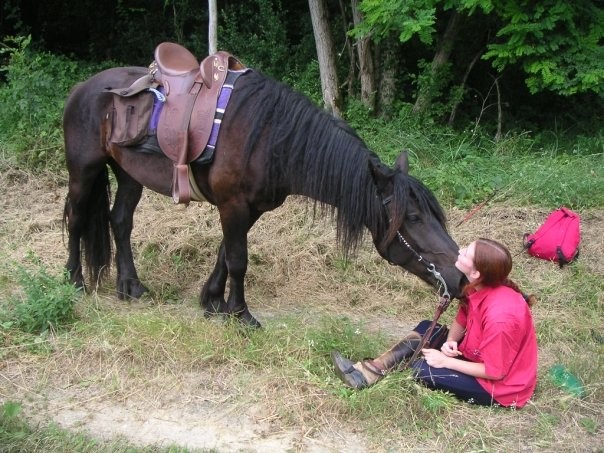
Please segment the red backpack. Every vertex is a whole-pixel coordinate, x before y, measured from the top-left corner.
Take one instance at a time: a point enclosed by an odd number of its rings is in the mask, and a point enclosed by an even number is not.
[[[532,234],[526,233],[524,236],[524,247],[530,255],[543,259],[558,262],[561,267],[577,258],[579,253],[580,233],[580,218],[578,214],[564,207],[562,207],[549,214],[544,223]]]

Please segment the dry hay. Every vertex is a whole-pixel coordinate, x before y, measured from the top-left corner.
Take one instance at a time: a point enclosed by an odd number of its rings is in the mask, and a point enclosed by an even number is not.
[[[416,277],[397,267],[390,266],[376,254],[369,237],[347,264],[336,246],[334,225],[327,217],[314,218],[312,204],[301,198],[291,197],[282,208],[265,214],[248,234],[250,263],[246,284],[250,308],[270,317],[270,310],[339,311],[344,307],[351,316],[372,313],[408,318],[411,323],[419,316],[430,316],[435,302],[435,293]],[[167,198],[145,190],[135,214],[135,227],[133,233],[133,248],[143,282],[157,293],[163,284],[175,287],[182,299],[193,300],[198,297],[200,288],[213,267],[222,235],[216,208],[208,204],[175,205]],[[61,227],[65,188],[48,179],[37,178],[12,170],[2,174],[0,186],[7,187],[5,193],[20,193],[28,196],[5,197],[0,201],[3,214],[1,219],[2,251],[6,261],[21,262],[28,253],[33,254],[51,268],[59,270],[66,260],[66,246]],[[467,244],[477,237],[490,237],[508,245],[514,257],[515,267],[513,276],[528,292],[560,271],[556,266],[530,257],[522,251],[522,234],[536,229],[548,213],[547,208],[519,207],[496,204],[484,207],[459,225],[468,212],[452,208],[448,209],[450,233],[460,245]],[[603,211],[591,210],[582,213],[582,241],[580,263],[604,276],[604,261],[600,257],[604,239]],[[138,258],[151,249],[158,258],[147,267]],[[108,292],[114,287],[114,277],[109,277]]]
[[[322,451],[338,446],[352,451],[370,449],[364,437],[337,417],[338,408],[322,405],[327,398],[317,387],[279,375],[271,367],[254,377],[255,394],[249,394],[250,383],[238,380],[237,363],[219,363],[204,367],[194,358],[187,362],[171,356],[170,345],[149,345],[148,355],[99,339],[75,350],[55,342],[51,362],[41,356],[13,357],[0,367],[0,399],[4,399],[7,381],[16,393],[33,401],[32,408],[39,408],[41,414],[52,414],[64,426],[86,425],[102,438],[118,433],[144,444],[146,415],[153,414],[156,427],[161,425],[163,439],[173,439],[167,432],[193,439],[201,426],[208,434],[200,443],[228,449],[263,449],[278,449],[284,445],[306,451]],[[363,323],[369,331],[381,331],[395,339],[421,319],[431,317],[437,301],[434,291],[417,278],[385,262],[375,253],[369,237],[350,261],[345,263],[336,246],[334,225],[327,218],[314,218],[312,204],[292,196],[281,209],[263,215],[249,234],[250,265],[246,282],[247,297],[251,312],[264,324],[284,315],[295,315],[302,325],[313,322],[317,315],[346,316]],[[167,198],[145,191],[135,215],[133,246],[141,278],[153,293],[142,303],[125,303],[114,299],[114,275],[92,299],[96,309],[114,311],[157,311],[185,323],[203,316],[197,304],[200,287],[213,268],[221,237],[217,209],[207,204],[176,206]],[[0,184],[4,192],[28,195],[1,198],[0,253],[6,265],[23,262],[28,253],[37,256],[46,265],[58,272],[67,257],[61,226],[65,187],[47,178],[38,178],[10,169],[1,173]],[[522,234],[535,230],[548,213],[548,209],[492,203],[462,222],[468,211],[448,208],[450,233],[461,246],[478,237],[489,237],[507,244],[515,258],[513,277],[528,292],[548,292],[548,302],[534,307],[536,323],[566,316],[564,303],[574,296],[557,287],[561,276],[573,272],[570,267],[560,270],[553,264],[532,258],[522,251]],[[604,211],[598,210],[581,211],[583,238],[580,265],[604,276],[604,262],[600,253],[604,245]],[[235,423],[250,442],[235,439],[230,445],[220,444],[224,424]],[[512,430],[519,426],[511,417],[492,413],[475,428],[477,432],[508,418]],[[130,431],[107,432],[100,420],[113,418]],[[447,445],[446,432],[442,440],[425,440],[424,448],[436,451]],[[543,370],[557,359],[556,353],[545,350],[541,356]],[[167,305],[163,288],[171,288],[170,298],[177,298],[179,303]],[[215,336],[222,326],[210,324],[205,334]],[[178,418],[164,408],[178,407]],[[124,345],[130,344],[126,327]],[[342,432],[343,437],[327,439]],[[452,317],[453,308],[444,317]]]

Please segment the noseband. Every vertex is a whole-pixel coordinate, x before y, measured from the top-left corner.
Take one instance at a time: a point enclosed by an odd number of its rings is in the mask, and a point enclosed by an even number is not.
[[[401,243],[413,254],[417,261],[426,265],[426,270],[432,274],[437,281],[441,284],[444,289],[441,297],[448,300],[450,299],[450,294],[446,283],[440,272],[436,271],[436,266],[416,251],[400,232],[397,228],[397,240]],[[393,195],[381,199],[382,205],[386,213],[388,219],[388,223],[392,223],[388,210],[388,206],[392,201]]]

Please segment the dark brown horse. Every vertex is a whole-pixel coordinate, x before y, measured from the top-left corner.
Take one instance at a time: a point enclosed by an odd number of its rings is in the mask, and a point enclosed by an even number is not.
[[[344,253],[354,252],[368,229],[379,254],[393,264],[399,265],[443,291],[447,288],[452,297],[459,297],[463,275],[453,266],[459,249],[446,231],[444,214],[433,194],[418,180],[408,174],[406,155],[402,155],[393,169],[386,166],[344,122],[319,109],[301,94],[251,69],[238,79],[223,119],[213,162],[208,165],[192,165],[192,174],[204,197],[218,208],[223,234],[215,266],[201,292],[200,302],[206,314],[233,314],[244,324],[260,326],[247,307],[244,295],[244,279],[248,264],[247,233],[262,214],[280,206],[289,194],[299,194],[310,198],[335,216],[339,243]],[[105,89],[125,87],[147,72],[147,68],[125,67],[103,71],[73,89],[65,105],[64,134],[70,183],[63,217],[69,233],[67,269],[74,284],[84,287],[81,242],[88,276],[94,282],[99,281],[109,268],[112,255],[110,226],[113,232],[117,270],[117,291],[119,299],[140,297],[146,290],[136,273],[131,247],[131,234],[135,208],[145,187],[167,196],[171,195],[173,162],[160,154],[143,153],[139,147],[123,147],[102,143],[102,120],[110,108],[112,99]],[[108,167],[112,169],[118,182],[112,209],[110,203]],[[224,297],[227,278],[230,284],[228,299]]]

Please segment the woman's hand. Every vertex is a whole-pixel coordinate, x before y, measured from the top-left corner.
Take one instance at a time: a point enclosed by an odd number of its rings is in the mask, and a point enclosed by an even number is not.
[[[487,375],[485,365],[484,363],[465,361],[467,360],[460,360],[453,357],[449,357],[442,352],[435,349],[421,349],[425,360],[428,365],[434,368],[446,368],[472,376],[493,380],[499,380],[504,376],[495,377]]]
[[[451,358],[447,356],[442,352],[435,349],[422,349],[422,353],[424,357],[427,364],[432,367],[437,368],[442,368],[447,367],[450,362]]]
[[[461,351],[458,350],[458,345],[457,341],[447,341],[442,345],[441,350],[447,357],[456,357],[462,355]]]

